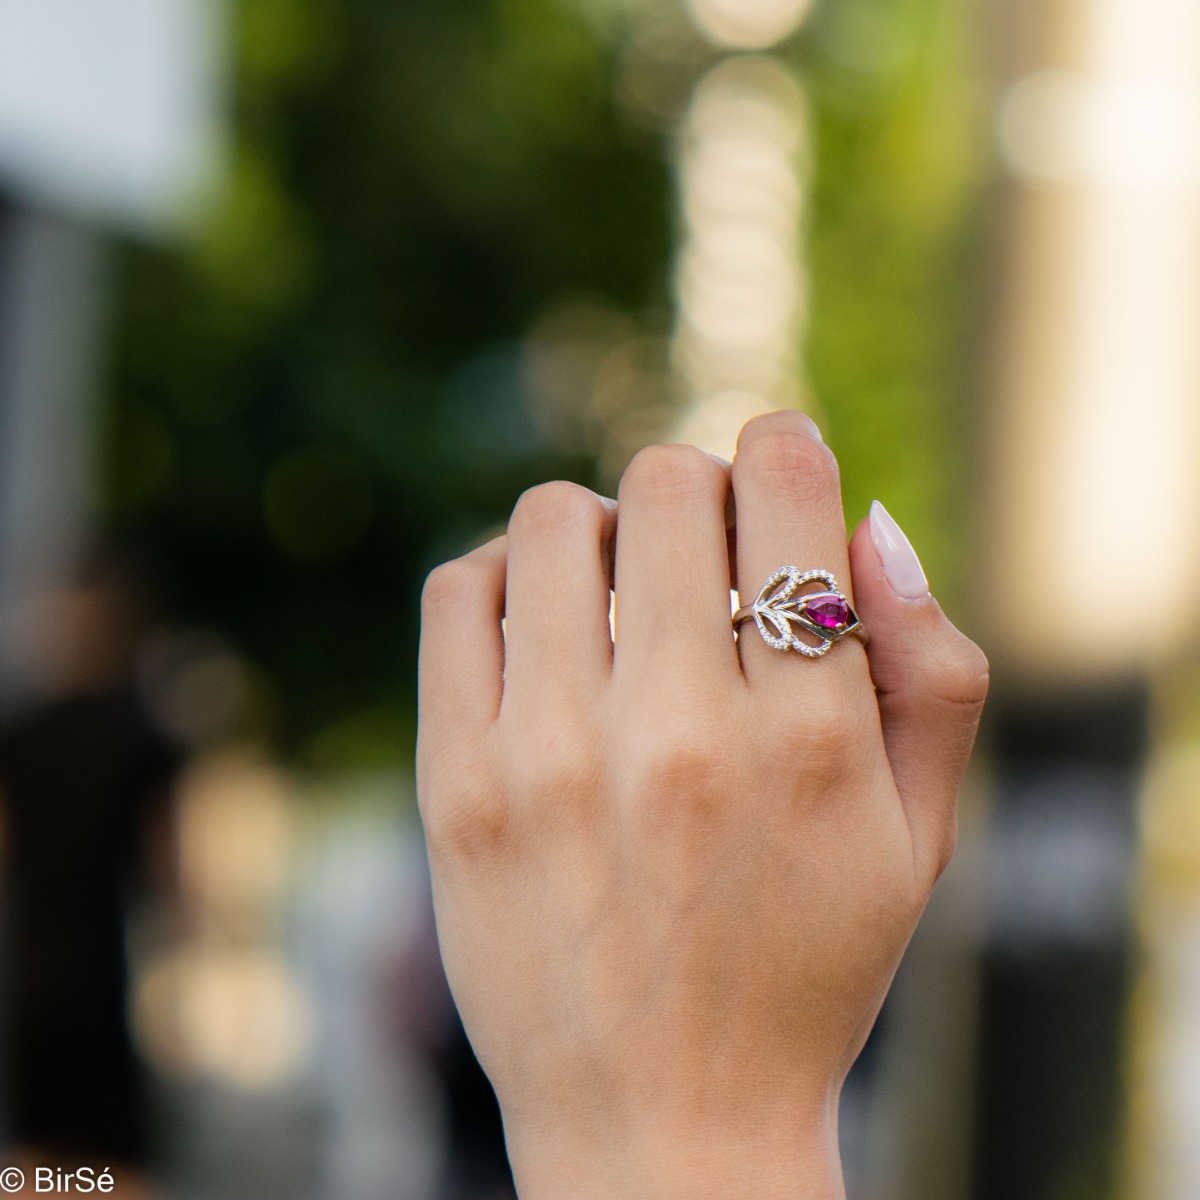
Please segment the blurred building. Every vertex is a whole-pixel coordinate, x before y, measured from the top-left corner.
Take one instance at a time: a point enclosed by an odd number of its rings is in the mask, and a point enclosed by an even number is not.
[[[194,224],[217,193],[224,167],[227,37],[225,6],[215,0],[117,0],[100,8],[81,0],[15,0],[0,7],[0,481],[0,696],[14,701],[21,689],[19,665],[14,655],[13,613],[32,596],[63,581],[81,548],[95,504],[95,450],[101,382],[108,365],[105,331],[111,297],[111,254],[106,239],[116,234],[169,240]]]
[[[1130,1101],[1129,1048],[1137,1030],[1138,935],[1131,917],[1147,772],[1162,748],[1153,698],[1171,677],[1197,669],[1194,652],[1200,596],[1200,361],[1195,335],[1200,307],[1200,13],[1189,5],[1113,3],[1013,5],[996,14],[1006,83],[997,112],[998,147],[1008,176],[1002,309],[995,342],[996,398],[991,418],[993,502],[986,563],[988,617],[999,686],[991,719],[998,780],[990,826],[975,1195],[1190,1195],[1196,1169],[1177,1160],[1156,1182],[1129,1174],[1125,1136]],[[1124,607],[1140,590],[1147,607]]]

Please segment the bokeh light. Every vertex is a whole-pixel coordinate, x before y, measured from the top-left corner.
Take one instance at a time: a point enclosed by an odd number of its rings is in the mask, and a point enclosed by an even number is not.
[[[796,405],[798,398],[798,353],[806,304],[806,288],[800,246],[807,153],[805,108],[802,91],[784,67],[768,58],[752,56],[723,61],[699,82],[686,119],[679,172],[684,234],[675,275],[680,315],[673,346],[675,360],[692,402],[679,425],[685,437],[729,458],[740,421],[755,412]]]
[[[811,0],[689,0],[690,10],[699,28],[717,44],[736,49],[764,49],[784,39],[801,24],[811,5]]]
[[[999,129],[1005,161],[1029,193],[1022,201],[1010,315],[1011,340],[1002,369],[1005,404],[998,414],[1008,463],[1020,461],[1021,487],[1004,486],[1002,544],[996,563],[1005,577],[1036,579],[1054,593],[1063,625],[1052,635],[998,598],[993,608],[1008,645],[1049,671],[1119,672],[1168,653],[1196,626],[1195,611],[1200,594],[1200,557],[1193,534],[1200,507],[1194,448],[1200,443],[1200,362],[1193,331],[1200,318],[1200,281],[1192,265],[1200,249],[1200,56],[1179,53],[1180,42],[1200,35],[1200,16],[1178,4],[1133,30],[1114,4],[1091,18],[1078,71],[1045,70],[1019,79],[1001,102]],[[1155,583],[1154,615],[1128,636],[1113,636],[1112,580],[1133,574]]]

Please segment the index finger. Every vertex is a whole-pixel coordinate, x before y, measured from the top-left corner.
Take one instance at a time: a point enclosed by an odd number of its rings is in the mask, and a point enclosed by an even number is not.
[[[461,557],[433,569],[423,588],[418,678],[418,705],[422,730],[427,735],[452,736],[455,730],[490,725],[498,715],[503,685],[504,647],[501,621],[504,617],[507,538],[502,535]]]

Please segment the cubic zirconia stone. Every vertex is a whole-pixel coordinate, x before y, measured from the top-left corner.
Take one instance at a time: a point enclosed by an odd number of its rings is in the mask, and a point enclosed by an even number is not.
[[[817,593],[804,599],[803,606],[805,615],[815,624],[827,629],[836,629],[847,624],[849,616],[849,608],[845,601],[839,596],[829,593]]]

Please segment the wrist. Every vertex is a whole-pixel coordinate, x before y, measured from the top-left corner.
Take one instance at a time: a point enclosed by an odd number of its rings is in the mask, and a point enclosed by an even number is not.
[[[700,1124],[643,1122],[619,1132],[582,1139],[559,1128],[536,1135],[505,1125],[519,1200],[845,1200],[837,1136],[837,1097],[808,1118],[765,1121],[733,1118]]]

